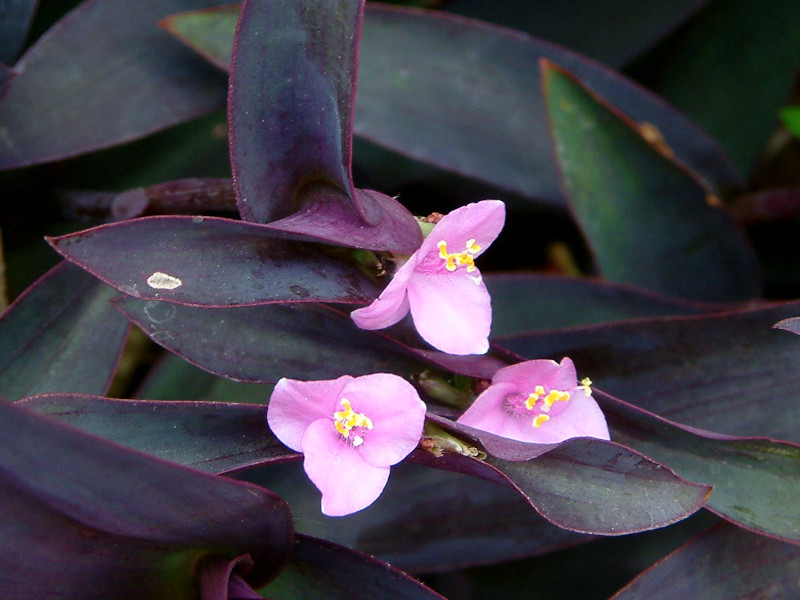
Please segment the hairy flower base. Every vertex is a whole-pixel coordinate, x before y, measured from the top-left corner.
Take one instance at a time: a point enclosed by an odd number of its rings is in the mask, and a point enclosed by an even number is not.
[[[361,510],[374,502],[385,487],[391,466],[399,462],[415,449],[422,435],[426,407],[411,384],[396,375],[380,373],[359,377],[344,376],[335,380],[305,381],[282,379],[277,383],[271,397],[267,414],[268,424],[277,437],[290,448],[304,454],[304,469],[311,480],[322,493],[322,513],[331,516],[342,516]]]
[[[381,329],[395,324],[410,311],[416,328],[422,338],[440,351],[458,355],[486,353],[489,346],[488,340],[491,324],[491,304],[489,294],[474,261],[496,238],[503,226],[505,218],[505,205],[498,200],[486,200],[459,208],[441,218],[417,250],[398,269],[385,289],[371,305],[354,311],[351,315],[356,325],[363,329]]]
[[[555,443],[574,437],[584,436],[610,439],[604,415],[591,395],[591,380],[585,379],[578,383],[574,365],[569,358],[564,358],[560,364],[550,360],[532,360],[500,369],[495,374],[490,385],[458,420],[460,423],[523,442]]]

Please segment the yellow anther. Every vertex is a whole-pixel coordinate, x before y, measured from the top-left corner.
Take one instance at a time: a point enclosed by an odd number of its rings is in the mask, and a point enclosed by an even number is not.
[[[370,430],[373,429],[373,423],[367,416],[362,413],[353,412],[350,401],[343,397],[340,403],[344,410],[334,412],[334,426],[337,432],[346,438],[350,437],[351,430],[356,427],[363,428]],[[354,434],[352,441],[354,446],[359,446],[364,442],[362,437]]]
[[[533,426],[537,428],[541,427],[541,425],[549,420],[550,420],[550,416],[549,416],[545,414],[541,414],[539,415],[533,419]]]
[[[474,239],[469,239],[465,245],[465,251],[458,253],[449,253],[447,249],[447,241],[441,240],[436,244],[439,251],[439,257],[445,261],[445,266],[448,271],[455,271],[461,266],[465,266],[468,273],[470,273],[476,270],[473,255],[480,251],[481,247],[476,244]]]
[[[532,410],[539,399],[545,392],[544,387],[540,385],[535,388],[534,392],[530,394],[525,402],[525,406],[528,410]]]
[[[548,412],[553,405],[557,402],[565,402],[570,399],[570,395],[568,392],[556,390],[552,390],[544,399],[544,405],[541,409],[545,412]]]
[[[580,383],[580,387],[584,388],[584,392],[587,397],[591,395],[591,390],[590,386],[592,385],[592,382],[590,378],[586,377],[586,378],[582,379]]]

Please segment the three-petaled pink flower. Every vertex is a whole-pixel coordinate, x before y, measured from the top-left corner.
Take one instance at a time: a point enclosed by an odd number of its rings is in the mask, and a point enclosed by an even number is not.
[[[485,353],[489,347],[488,337],[491,325],[491,304],[488,292],[474,261],[499,235],[505,220],[505,205],[499,200],[486,200],[461,207],[442,217],[425,239],[419,249],[397,269],[392,279],[377,299],[367,307],[355,310],[351,315],[358,328],[371,330],[385,328],[398,322],[410,311],[416,328],[423,339],[441,351],[458,355]]]
[[[379,373],[360,377],[344,376],[334,380],[300,381],[283,378],[276,385],[270,399],[267,416],[268,424],[279,440],[292,449],[304,453],[304,469],[311,480],[322,493],[322,513],[331,516],[342,516],[364,509],[377,499],[387,483],[391,466],[398,463],[416,448],[422,436],[426,406],[410,383],[396,375]]]
[[[492,384],[478,397],[470,408],[458,419],[460,423],[512,439],[525,442],[546,443],[557,443],[573,437],[593,437],[609,440],[610,436],[604,415],[591,394],[589,379],[578,382],[575,367],[571,359],[565,357],[560,364],[550,360],[531,360],[499,369],[492,378]]]

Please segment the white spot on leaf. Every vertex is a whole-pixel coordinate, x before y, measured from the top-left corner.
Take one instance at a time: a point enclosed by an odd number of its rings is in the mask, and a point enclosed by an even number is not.
[[[163,289],[172,290],[178,288],[183,284],[181,279],[178,278],[163,272],[157,271],[148,277],[147,284],[154,289]]]

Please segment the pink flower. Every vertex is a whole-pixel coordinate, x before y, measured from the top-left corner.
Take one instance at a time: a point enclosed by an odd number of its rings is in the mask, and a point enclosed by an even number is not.
[[[506,206],[499,200],[486,200],[461,207],[441,218],[419,248],[395,273],[393,278],[377,299],[367,307],[355,310],[351,315],[358,328],[371,330],[385,328],[398,322],[410,311],[416,328],[423,339],[441,351],[458,355],[485,353],[489,347],[488,337],[491,325],[491,306],[489,294],[474,261],[497,237],[504,224]]]
[[[579,385],[573,361],[565,357],[560,364],[550,360],[531,360],[499,369],[495,374],[489,387],[481,393],[470,408],[458,419],[459,423],[522,442],[555,443],[574,437],[593,437],[609,440],[610,436],[604,415],[591,395],[590,380],[584,379]]]
[[[422,436],[426,407],[411,384],[396,375],[379,373],[360,377],[344,376],[334,380],[312,381],[299,381],[284,378],[278,381],[271,396],[267,416],[268,424],[279,440],[292,449],[304,454],[304,469],[311,480],[322,493],[322,513],[331,516],[342,516],[364,509],[376,500],[386,485],[391,466],[399,462],[415,449]]]

